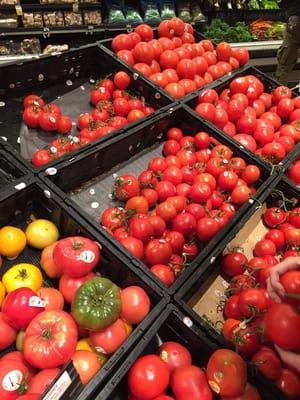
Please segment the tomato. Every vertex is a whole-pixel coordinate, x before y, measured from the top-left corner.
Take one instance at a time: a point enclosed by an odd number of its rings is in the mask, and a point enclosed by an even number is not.
[[[284,368],[281,369],[281,374],[279,378],[276,382],[276,386],[290,399],[292,399],[296,400],[299,398],[300,394],[300,380],[297,376],[296,374],[289,370]]]
[[[243,253],[239,252],[235,251],[237,252],[232,252],[223,256],[222,263],[222,268],[225,273],[230,276],[233,276],[241,274],[245,271],[246,266],[248,262],[247,258]]]
[[[169,383],[170,375],[169,369],[166,363],[162,361],[160,357],[155,355],[147,355],[139,358],[132,366],[129,372],[128,379],[128,384],[130,392],[135,396],[144,400],[150,400],[160,395],[167,387]]]
[[[169,244],[171,245],[173,253],[177,254],[181,254],[185,241],[184,235],[182,233],[175,231],[170,231],[166,233],[165,233],[164,237]]]
[[[59,240],[53,250],[53,259],[58,268],[60,268],[62,272],[74,278],[84,276],[93,269],[98,263],[100,259],[100,250],[98,245],[90,239],[79,236],[74,236]]]
[[[145,252],[145,257],[146,261],[149,265],[162,264],[167,264],[172,254],[172,249],[170,245],[170,244],[163,240],[153,239],[146,245]]]
[[[36,374],[29,382],[28,391],[27,393],[34,393],[40,395],[44,393],[49,385],[55,380],[58,375],[60,371],[59,368],[54,368],[50,369],[44,369]]]
[[[23,112],[23,120],[26,125],[31,128],[37,128],[39,125],[39,119],[42,112],[43,114],[43,111],[38,107],[34,105],[30,106],[28,106]]]
[[[214,352],[209,359],[207,367],[207,374],[208,382],[212,389],[221,396],[239,396],[244,392],[247,381],[247,372],[246,365],[242,358],[236,353],[230,350],[221,349]]]
[[[286,350],[292,350],[300,348],[300,339],[297,331],[300,326],[300,317],[289,304],[276,304],[270,308],[267,312],[265,321],[266,323],[266,333],[269,338],[276,344],[280,347]]]
[[[200,103],[202,104],[198,104],[195,110],[196,112],[197,113],[204,118],[212,122],[214,121],[215,117],[216,109],[214,105],[210,103]]]
[[[164,220],[158,216],[149,216],[149,221],[151,224],[153,228],[154,234],[154,236],[160,237],[162,235],[166,228],[166,225]]]
[[[168,198],[176,195],[176,189],[174,184],[168,181],[163,180],[163,181],[158,182],[155,186],[155,190],[157,191],[158,195],[159,201],[164,201]]]
[[[250,289],[245,289],[240,293],[239,298],[239,309],[243,316],[248,317],[259,314],[263,313],[266,309],[266,300],[263,293],[260,289],[252,288],[248,288]]]
[[[244,274],[240,274],[242,275],[236,275],[231,281],[228,289],[228,293],[237,295],[241,293],[244,289],[250,288],[254,288],[256,285],[256,281],[253,276],[251,276]]]
[[[70,303],[71,304],[77,290],[83,283],[90,279],[94,277],[96,275],[92,272],[91,272],[86,275],[78,278],[73,278],[65,274],[62,275],[59,281],[59,290],[62,294],[66,302]]]
[[[183,137],[183,133],[181,129],[177,128],[172,128],[167,131],[167,136],[169,140],[173,140],[180,141]]]
[[[255,254],[257,257],[261,257],[267,255],[271,255],[275,256],[277,251],[275,244],[270,240],[269,240],[264,239],[257,242],[254,249]]]
[[[127,331],[126,326],[123,320],[117,319],[114,323],[110,324],[107,328],[97,331],[91,331],[89,336],[92,344],[96,350],[105,354],[111,354],[115,352],[123,343],[127,339],[128,335]]]
[[[281,230],[277,229],[271,229],[264,237],[265,239],[273,241],[277,249],[278,250],[284,247],[285,243],[285,236],[283,232]]]
[[[289,98],[289,100],[292,96],[292,90],[285,86],[278,86],[273,92],[272,97],[273,95],[273,100],[277,105],[282,99]]]
[[[261,373],[269,379],[274,381],[280,378],[281,372],[281,362],[275,352],[270,348],[264,348],[255,353],[251,360],[251,361],[258,369]]]
[[[231,171],[224,171],[223,173],[222,171],[218,178],[218,183],[221,189],[224,190],[232,190],[236,187],[238,180],[238,176],[235,172]]]
[[[297,110],[292,111],[289,118],[290,122],[295,122],[296,126],[299,124],[300,115],[300,111],[299,109],[295,109]]]
[[[207,202],[211,195],[212,191],[210,187],[207,183],[201,182],[197,182],[192,185],[189,195],[190,199],[191,197],[192,202],[199,203],[203,203]]]
[[[247,358],[250,357],[259,350],[259,348],[260,344],[258,335],[251,327],[247,327],[243,328],[238,327],[238,328],[232,330],[232,341],[235,347],[237,352],[242,356]]]
[[[171,374],[176,368],[183,366],[190,365],[192,364],[192,359],[191,355],[187,349],[179,343],[175,342],[164,342],[159,348],[159,354],[161,358],[168,366]]]
[[[56,242],[51,245],[44,248],[41,255],[40,265],[41,267],[45,272],[48,277],[53,278],[59,278],[62,274],[62,272],[57,266],[54,262],[53,257],[53,250],[57,242]]]
[[[135,65],[134,63],[134,68],[140,72],[144,75],[148,77],[152,74],[152,70],[151,70],[150,66],[144,63],[136,63]]]
[[[249,150],[253,152],[255,152],[257,147],[256,141],[255,140],[251,135],[245,134],[238,134],[234,136],[234,139],[238,142],[243,146]]]
[[[145,318],[149,312],[150,308],[150,300],[146,292],[141,288],[137,286],[130,286],[120,291],[122,292],[120,293],[121,297],[121,301],[122,307],[120,317],[125,320],[131,324],[137,324],[141,322]]]
[[[45,104],[44,100],[40,96],[32,94],[33,95],[28,95],[24,98],[23,103],[24,108],[31,107],[29,106],[43,107]]]
[[[53,243],[58,240],[59,234],[57,227],[51,221],[43,219],[37,219],[29,224],[26,229],[25,234],[26,234],[27,244],[35,248],[42,249]]]
[[[263,216],[264,223],[269,227],[271,228],[275,228],[281,224],[286,220],[286,215],[285,211],[280,208],[274,207],[272,207],[267,209]]]
[[[244,48],[237,48],[232,50],[233,56],[233,57],[237,59],[240,65],[242,66],[248,63],[250,57],[249,54],[248,50]]]
[[[75,369],[79,376],[82,384],[85,385],[97,374],[101,367],[101,363],[99,359],[95,353],[84,350],[78,350],[74,352],[71,358]]]
[[[17,336],[17,332],[15,328],[11,327],[5,320],[5,317],[3,316],[3,312],[0,312],[0,350],[4,350],[15,342]]]
[[[300,244],[300,229],[292,228],[293,229],[288,229],[284,232],[286,241],[289,246],[299,246]]]
[[[38,400],[40,399],[40,395],[38,394],[33,393],[31,394],[26,394],[19,397],[17,398],[20,400]]]
[[[48,163],[53,160],[53,157],[51,153],[47,150],[38,150],[34,152],[34,153],[31,160],[32,164],[37,167],[40,167]]]
[[[8,360],[4,361],[0,360],[0,379],[1,383],[0,388],[0,398],[4,400],[15,400],[26,391],[28,381],[31,377],[28,369],[22,361],[18,360]]]
[[[250,164],[246,166],[241,175],[241,178],[249,185],[255,183],[259,180],[260,176],[260,168],[254,165]]]
[[[134,31],[136,33],[140,36],[142,40],[148,42],[152,40],[153,38],[153,31],[151,27],[149,25],[145,24],[141,24],[137,26]]]
[[[62,310],[64,306],[64,298],[61,292],[54,288],[48,287],[43,287],[45,288],[40,288],[37,294],[41,299],[41,300],[45,302],[45,310],[50,310],[48,311],[55,310]]]
[[[120,34],[116,36],[115,36],[112,41],[112,49],[116,52],[123,49],[128,49],[128,50],[132,49],[133,45],[130,35],[126,34]]]
[[[212,218],[208,217],[202,217],[197,223],[197,236],[199,240],[204,241],[208,241],[213,238],[212,237],[216,235],[219,230],[219,225],[218,225],[217,221]]]
[[[221,396],[221,400],[261,400],[261,399],[260,395],[255,387],[248,383],[247,384],[245,390],[240,396],[229,397],[225,397]]]
[[[12,327],[16,329],[22,329],[26,328],[32,319],[38,314],[44,310],[44,306],[40,299],[32,289],[25,287],[21,287],[17,289],[10,292],[7,296],[2,306],[2,314],[4,321],[8,323]]]
[[[293,111],[294,109],[294,104],[293,100],[288,98],[284,98],[279,101],[277,105],[277,111],[278,115],[282,118],[288,118]]]
[[[143,111],[139,110],[131,110],[127,116],[127,119],[128,123],[133,122],[144,117],[145,115]]]
[[[229,297],[224,308],[224,314],[225,318],[238,319],[241,317],[241,316],[238,304],[239,297],[236,295],[232,295],[234,296]]]
[[[233,54],[230,44],[225,42],[222,42],[218,44],[216,48],[216,53],[219,61],[228,61],[229,59]]]
[[[300,228],[300,207],[297,207],[288,213],[288,216],[287,221],[291,224],[296,228]]]
[[[136,61],[139,62],[145,63],[149,65],[150,65],[155,56],[154,48],[151,44],[144,42],[139,42],[134,46],[133,51],[133,55]]]
[[[212,400],[213,396],[208,384],[205,373],[202,369],[192,365],[183,365],[176,368],[171,376],[171,387],[174,394],[177,400],[183,400],[188,398],[198,400]]]
[[[119,89],[124,90],[128,88],[131,82],[131,78],[130,77],[127,73],[123,71],[118,71],[114,76],[114,77],[113,81],[116,88]],[[108,100],[110,99],[105,99]]]
[[[190,93],[197,89],[197,87],[194,81],[190,79],[181,79],[179,82],[179,83],[184,89],[186,94]]]
[[[48,112],[42,112],[40,113],[39,114],[39,118],[38,123],[41,129],[45,130],[46,131],[56,131],[58,127],[59,116],[56,114],[55,114]]]
[[[196,230],[197,224],[197,222],[195,218],[192,214],[185,212],[180,214],[176,215],[172,221],[172,229],[177,232],[179,232],[185,236],[186,237],[188,237],[194,234]]]
[[[114,187],[113,196],[118,200],[122,201],[126,201],[130,198],[134,196],[137,196],[139,192],[139,183],[137,178],[136,178],[132,175],[123,175],[121,176],[116,178],[114,183]]]
[[[155,264],[157,265],[153,265],[150,269],[153,274],[168,287],[172,285],[175,280],[175,278],[174,274],[172,270],[168,265],[160,264]]]
[[[102,213],[101,220],[101,224],[105,227],[109,229],[113,230],[123,225],[123,224],[125,220],[125,213],[124,209],[119,208],[115,207],[110,207],[112,208],[108,208]]]
[[[245,113],[244,113],[241,118],[237,121],[237,125],[236,125],[239,132],[246,134],[253,134],[257,126],[257,121],[255,116]]]
[[[283,274],[280,278],[280,282],[284,288],[284,290],[286,294],[292,294],[299,295],[300,293],[300,271],[294,270],[292,271],[288,271]],[[300,305],[300,301],[289,297],[285,295],[284,302],[295,306],[296,306]]]
[[[124,238],[120,240],[120,243],[131,253],[136,257],[140,259],[143,259],[144,255],[144,248],[143,243],[142,241],[130,236],[126,237],[128,238]]]
[[[179,84],[174,82],[175,83],[168,83],[165,87],[165,89],[172,97],[179,98],[183,97],[185,95],[185,91],[183,87]]]
[[[77,336],[78,334],[76,324],[70,315],[63,311],[58,310],[54,311],[45,311],[36,316],[30,323],[27,328],[25,333],[24,352],[25,359],[33,366],[40,369],[44,368],[45,364],[49,368],[54,368],[67,362],[75,350],[77,342]]]

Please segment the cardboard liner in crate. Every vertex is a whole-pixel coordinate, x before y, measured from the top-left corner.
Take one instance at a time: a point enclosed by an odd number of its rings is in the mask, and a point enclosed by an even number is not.
[[[157,280],[144,263],[135,258],[100,226],[100,217],[105,208],[120,205],[112,200],[110,194],[112,190],[115,176],[119,176],[125,173],[138,176],[140,172],[147,168],[148,162],[154,157],[162,154],[161,152],[166,133],[171,127],[180,127],[185,134],[192,135],[204,130],[224,144],[229,144],[200,120],[196,118],[184,106],[177,106],[160,116],[154,116],[151,120],[121,136],[115,138],[81,156],[76,157],[72,162],[61,163],[54,168],[47,169],[40,177],[72,207],[77,211],[124,253],[146,274],[158,283],[163,288],[171,293],[175,292],[195,269],[201,268],[200,264],[218,244],[231,229],[235,230],[237,223],[252,204],[260,196],[276,177],[271,175],[268,170],[261,167],[261,178],[257,185],[257,192],[253,199],[241,206],[237,213],[229,222],[209,243],[202,246],[199,256],[188,266],[168,290],[161,282]],[[244,158],[247,164],[255,164],[255,160],[251,155],[245,154],[238,148],[230,146],[236,156]]]
[[[121,288],[133,285],[141,286],[147,293],[151,302],[151,309],[149,314],[139,325],[135,326],[132,333],[123,344],[108,360],[101,369],[89,383],[83,386],[71,362],[67,365],[63,366],[60,374],[42,399],[55,400],[94,399],[94,392],[101,389],[104,383],[145,331],[150,327],[165,308],[168,298],[152,281],[143,276],[108,242],[92,228],[72,210],[62,203],[60,199],[47,187],[36,181],[24,189],[0,199],[0,226],[11,225],[25,229],[29,222],[38,218],[48,219],[55,223],[62,237],[82,235],[100,243],[102,247],[100,263],[95,268],[101,275],[110,279]],[[28,246],[15,260],[10,261],[4,258],[0,273],[1,277],[11,266],[23,262],[39,265],[41,251]],[[58,281],[48,278],[42,270],[44,287],[58,287]],[[0,352],[0,356],[11,351],[15,350],[13,346]]]
[[[139,75],[134,73],[116,59],[105,52],[97,45],[88,45],[62,54],[41,56],[38,60],[27,61],[21,64],[13,64],[0,66],[0,120],[2,131],[0,142],[20,154],[21,159],[29,165],[32,154],[38,149],[47,146],[55,138],[64,136],[53,133],[49,133],[27,128],[22,122],[23,98],[28,94],[33,92],[42,96],[46,103],[53,102],[61,107],[63,113],[72,117],[73,125],[71,135],[77,135],[78,131],[75,125],[80,114],[91,111],[91,107],[89,103],[89,93],[95,82],[120,70],[126,71],[131,77],[131,84],[128,90],[132,94],[143,99],[145,103],[151,106],[159,113],[161,108],[170,104],[170,100],[159,92],[156,88]],[[90,147],[105,141],[109,138],[122,133],[124,129],[120,129],[88,145]],[[126,129],[137,125],[147,119],[145,118],[126,125]],[[66,154],[63,159],[71,157],[79,152],[84,152],[86,148]],[[50,165],[54,165],[58,160],[55,161],[39,169],[40,171]],[[38,170],[32,166],[33,170]]]

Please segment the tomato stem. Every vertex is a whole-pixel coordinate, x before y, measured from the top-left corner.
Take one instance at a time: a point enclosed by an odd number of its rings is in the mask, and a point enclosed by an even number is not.
[[[285,297],[292,299],[299,300],[300,302],[300,294],[289,293],[285,293],[284,296]]]

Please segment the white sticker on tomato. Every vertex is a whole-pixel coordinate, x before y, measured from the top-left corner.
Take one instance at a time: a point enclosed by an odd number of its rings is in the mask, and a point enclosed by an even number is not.
[[[88,250],[81,252],[81,253],[78,258],[80,260],[81,260],[86,263],[92,263],[95,259],[95,255],[93,251]]]
[[[46,306],[46,302],[41,299],[40,297],[36,296],[31,296],[29,300],[29,306],[32,307],[44,307]]]
[[[3,377],[2,384],[3,389],[6,391],[12,392],[18,390],[22,382],[23,378],[23,373],[19,370],[13,370],[9,372]]]

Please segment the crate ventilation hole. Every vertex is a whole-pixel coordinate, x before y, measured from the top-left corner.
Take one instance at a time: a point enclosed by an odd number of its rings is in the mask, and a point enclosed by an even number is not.
[[[1,136],[1,139],[6,142],[7,142],[7,137],[3,136]]]
[[[212,264],[215,262],[216,258],[217,257],[211,257],[210,262]]]
[[[97,202],[92,202],[91,204],[91,208],[95,209],[99,207],[99,203]]]
[[[131,145],[129,145],[128,150],[131,151],[133,150],[133,146]]]
[[[72,86],[73,84],[74,83],[70,80],[67,80],[66,83],[67,86]]]
[[[4,101],[0,101],[0,107],[4,107],[6,103]]]
[[[188,327],[190,327],[188,328],[192,327],[193,323],[191,319],[188,317],[184,317],[183,319],[183,323]]]
[[[161,97],[160,93],[156,92],[155,95],[155,99],[160,99]]]
[[[162,139],[163,137],[163,132],[162,132],[158,134],[157,139]]]
[[[44,194],[46,198],[51,198],[51,192],[48,190],[44,190]]]
[[[43,74],[39,74],[38,77],[38,78],[39,81],[43,81],[44,79],[44,75]]]
[[[22,182],[18,184],[13,187],[17,190],[21,190],[25,188],[26,186],[27,185],[23,182]]]
[[[139,76],[137,73],[133,73],[133,79],[136,80],[140,77]]]
[[[17,139],[17,143],[20,144],[21,142],[21,138],[19,136]]]
[[[89,191],[90,195],[95,195],[95,189],[91,188]]]
[[[45,171],[46,175],[50,175],[51,176],[56,174],[57,173],[57,169],[53,167],[49,167],[51,168],[47,168]]]

